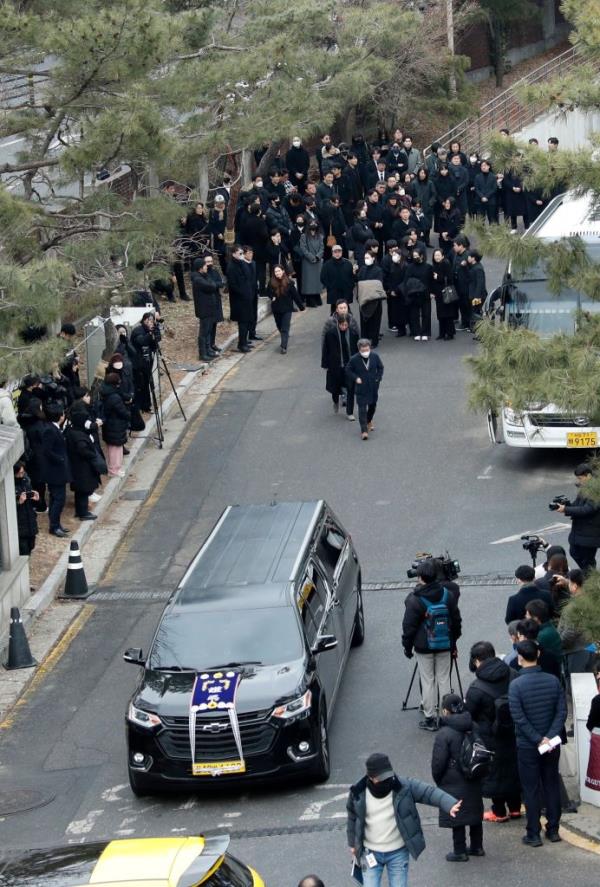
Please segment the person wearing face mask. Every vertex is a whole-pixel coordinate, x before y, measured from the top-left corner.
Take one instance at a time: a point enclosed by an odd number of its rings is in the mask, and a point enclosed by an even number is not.
[[[258,200],[262,211],[265,212],[269,204],[269,193],[265,187],[262,175],[257,173],[252,177],[252,186],[247,193],[251,202]]]
[[[286,245],[292,229],[291,220],[284,206],[281,205],[280,196],[276,193],[269,194],[269,207],[266,213],[265,219],[270,232],[274,229],[278,230],[281,234]]]
[[[292,144],[286,155],[286,167],[289,171],[290,179],[297,188],[300,193],[304,193],[308,179],[308,175],[310,163],[310,158],[308,153],[302,145],[300,137],[294,136],[292,140]]]
[[[406,154],[402,149],[401,143],[394,141],[386,157],[386,168],[388,175],[396,173],[402,175],[408,168],[408,162]]]
[[[407,265],[404,283],[404,290],[408,303],[411,333],[415,341],[427,341],[431,334],[431,295],[433,291],[433,268],[426,260],[425,250],[421,248],[414,248],[412,255],[412,261]]]
[[[475,191],[475,179],[480,171],[480,162],[477,153],[474,152],[470,154],[466,168],[468,175],[468,183],[467,200],[469,216],[474,217],[477,211],[477,197]]]
[[[425,848],[425,839],[416,803],[437,807],[453,819],[459,814],[462,802],[441,789],[417,779],[396,775],[387,754],[375,752],[366,760],[366,775],[351,786],[347,801],[347,840],[354,864],[360,867],[364,887],[380,887],[385,870],[390,887],[406,887],[408,880],[409,858],[417,859]]]
[[[286,273],[285,269],[282,265],[274,264],[268,291],[273,315],[277,328],[280,333],[280,353],[285,355],[287,351],[292,314],[295,304],[300,311],[305,311],[305,306],[298,293],[295,283]]]
[[[366,250],[366,245],[367,241],[374,239],[374,233],[368,220],[367,215],[367,208],[365,203],[361,201],[357,207],[355,214],[355,219],[349,231],[349,236],[353,251],[355,261],[359,266],[363,264]]]
[[[355,266],[358,299],[360,311],[361,333],[362,337],[370,340],[373,348],[376,348],[381,337],[380,333],[383,301],[385,297],[385,291],[383,287],[383,271],[377,259],[379,248],[378,242],[374,239],[367,241],[363,266]]]
[[[358,352],[349,361],[346,367],[346,375],[354,391],[358,409],[360,427],[362,440],[368,440],[369,433],[374,429],[373,420],[377,405],[379,388],[384,372],[384,366],[377,353],[371,350],[371,343],[369,339],[362,338],[357,342]]]
[[[453,692],[443,697],[441,705],[442,710],[441,727],[435,738],[431,764],[432,776],[437,786],[452,795],[462,798],[462,805],[457,815],[453,817],[441,810],[439,816],[439,827],[452,829],[453,851],[445,855],[448,862],[467,862],[472,857],[481,857],[485,855],[483,848],[483,806],[481,780],[466,780],[458,763],[465,734],[472,732],[473,724],[471,715],[465,708],[462,699]],[[466,827],[469,828],[469,848],[466,842]]]
[[[387,298],[388,320],[388,329],[392,332],[396,332],[397,337],[405,336],[408,318],[404,303],[403,284],[405,269],[405,264],[396,240],[387,240],[386,246],[387,252],[382,261],[383,283]]]
[[[354,421],[354,392],[352,387],[347,384],[345,370],[346,365],[352,356],[357,353],[358,334],[355,326],[351,326],[349,315],[335,315],[336,321],[326,326],[326,330],[322,340],[321,368],[326,370],[326,389],[332,396],[334,414],[338,414],[340,397],[346,398],[346,416],[348,420]]]
[[[435,191],[434,220],[434,231],[439,234],[439,217],[442,210],[444,200],[450,197],[455,197],[456,193],[456,184],[454,179],[451,175],[447,164],[440,164],[437,174],[433,177],[433,184]]]
[[[306,231],[301,235],[299,243],[299,250],[302,257],[302,295],[308,307],[317,307],[322,304],[321,293],[321,274],[324,249],[323,238],[319,229],[318,222],[311,220],[308,225]]]

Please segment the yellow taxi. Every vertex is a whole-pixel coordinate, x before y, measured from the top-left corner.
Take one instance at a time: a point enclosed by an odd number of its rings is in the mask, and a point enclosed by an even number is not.
[[[0,887],[86,887],[91,884],[97,887],[201,887],[266,887],[257,873],[227,852],[229,836],[181,837],[131,839],[76,845],[6,854],[0,873]]]

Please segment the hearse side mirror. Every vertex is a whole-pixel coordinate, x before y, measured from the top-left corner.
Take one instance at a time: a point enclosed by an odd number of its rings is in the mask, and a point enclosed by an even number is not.
[[[319,653],[334,649],[337,647],[338,643],[337,638],[333,635],[322,635],[317,638],[316,644],[312,648],[311,652],[315,655]]]
[[[133,664],[141,666],[145,666],[145,660],[143,657],[143,653],[141,648],[129,648],[124,652],[123,657],[124,661]]]

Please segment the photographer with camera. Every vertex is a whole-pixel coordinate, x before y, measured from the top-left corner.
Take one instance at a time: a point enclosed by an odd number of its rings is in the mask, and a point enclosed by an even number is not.
[[[456,644],[461,635],[461,615],[458,606],[459,589],[455,582],[440,576],[440,560],[430,557],[419,561],[416,567],[417,585],[405,600],[405,612],[403,620],[402,643],[406,657],[410,659],[415,651],[422,689],[424,719],[419,724],[419,728],[433,732],[438,729],[436,714],[437,700],[451,692],[450,675],[452,660],[456,655]]]
[[[143,314],[140,324],[135,327],[131,335],[130,342],[135,354],[134,369],[135,404],[141,412],[151,412],[150,384],[154,359],[161,338],[161,334],[153,312],[149,311]]]
[[[519,591],[509,597],[506,608],[505,621],[507,625],[512,621],[524,619],[527,605],[532,600],[538,599],[542,600],[552,609],[552,600],[549,592],[539,588],[534,582],[535,576],[535,571],[533,567],[529,565],[520,565],[515,571],[515,577],[520,587]]]
[[[551,509],[572,519],[572,527],[569,536],[570,555],[584,572],[596,567],[596,552],[600,544],[600,507],[585,496],[582,488],[588,483],[592,476],[592,466],[586,462],[575,467],[574,474],[576,478],[575,484],[579,489],[574,503],[570,503],[564,496],[557,496],[550,505]]]
[[[24,461],[18,461],[14,466],[14,480],[15,486],[19,551],[20,556],[29,556],[35,547],[36,537],[38,533],[37,515],[33,503],[39,501],[39,494],[32,487],[31,482],[26,472],[26,467]]]

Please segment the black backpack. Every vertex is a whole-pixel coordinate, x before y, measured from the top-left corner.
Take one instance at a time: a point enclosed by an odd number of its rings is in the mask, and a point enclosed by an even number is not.
[[[464,778],[468,781],[477,781],[483,778],[489,772],[494,753],[488,749],[481,741],[479,737],[471,731],[464,734],[457,763],[460,770]]]
[[[487,688],[483,680],[477,679],[476,686],[488,696],[492,697],[494,701],[494,720],[491,725],[491,733],[495,736],[506,731],[511,731],[515,728],[510,710],[508,695],[508,690],[503,694],[497,697]]]

